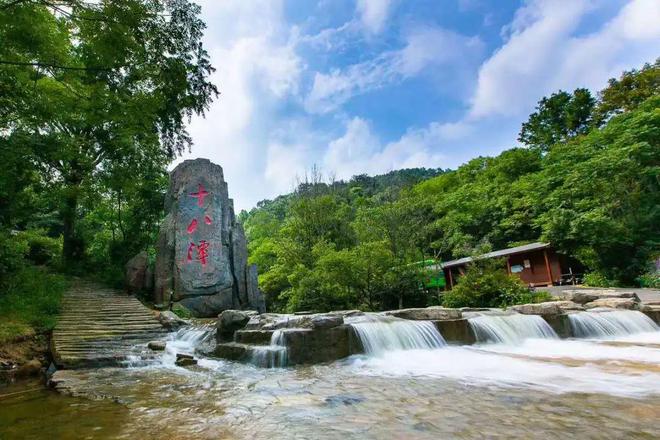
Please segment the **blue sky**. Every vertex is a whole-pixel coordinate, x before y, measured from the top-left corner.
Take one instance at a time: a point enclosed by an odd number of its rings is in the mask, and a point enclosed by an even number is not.
[[[453,168],[479,155],[493,155],[515,146],[518,130],[540,98],[559,89],[586,87],[596,91],[605,86],[608,78],[660,56],[660,2],[656,0],[531,0],[527,1],[449,0],[199,0],[207,26],[205,42],[216,70],[212,78],[222,92],[204,118],[194,118],[189,127],[196,145],[184,158],[206,157],[223,166],[237,210],[251,208],[257,201],[291,191],[300,177],[315,164],[327,175],[346,180],[357,173],[378,174],[406,167],[432,167]]]

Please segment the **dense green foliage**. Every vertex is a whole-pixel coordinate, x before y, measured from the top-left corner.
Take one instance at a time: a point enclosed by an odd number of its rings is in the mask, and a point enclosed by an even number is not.
[[[61,296],[66,287],[64,276],[55,273],[60,264],[62,244],[60,240],[47,237],[35,230],[11,234],[0,233],[0,342],[37,331],[48,331],[54,326]]]
[[[505,263],[496,259],[489,260],[477,260],[469,266],[464,275],[460,277],[456,286],[443,296],[443,305],[447,307],[504,307],[512,305],[549,301],[552,297],[547,292],[539,291],[531,291],[517,276],[507,274],[503,268]]]
[[[376,309],[439,303],[438,292],[422,290],[417,262],[430,257],[445,260],[470,255],[483,248],[499,249],[540,240],[549,242],[588,271],[613,284],[631,285],[656,276],[649,272],[649,264],[660,256],[660,96],[657,85],[660,68],[657,62],[612,81],[596,100],[583,88],[570,95],[562,91],[542,100],[520,134],[529,147],[509,149],[496,157],[477,157],[454,171],[443,172],[435,177],[401,180],[399,172],[373,178],[359,176],[350,181],[327,184],[316,182],[302,184],[296,192],[260,204],[249,213],[241,213],[249,241],[250,261],[259,265],[260,283],[271,309],[285,310],[353,308]],[[477,305],[493,304],[504,305],[533,300],[506,276],[475,269],[457,291],[446,297],[446,304]],[[492,286],[479,294],[475,287]]]
[[[121,285],[123,266],[132,255],[154,244],[161,217],[169,161],[192,144],[184,124],[192,114],[202,114],[218,91],[207,79],[213,70],[201,41],[204,24],[200,19],[200,6],[188,0],[132,0],[91,2],[76,0],[54,1],[0,1],[0,192],[0,321],[14,326],[8,335],[22,329],[49,330],[64,283],[58,271],[76,272],[94,275]]]
[[[250,260],[259,266],[261,273],[259,281],[261,289],[266,292],[269,310],[325,310],[358,307],[367,311],[398,306],[406,295],[406,304],[425,305],[427,296],[418,290],[419,276],[415,267],[408,266],[408,262],[421,259],[416,242],[417,231],[409,228],[413,221],[411,207],[400,203],[401,193],[415,183],[439,174],[440,170],[412,169],[398,171],[377,177],[357,176],[347,182],[323,183],[318,175],[310,182],[302,183],[295,193],[262,203],[249,213],[240,213],[249,239]]]
[[[122,259],[129,253],[153,240],[153,229],[160,216],[161,197],[166,165],[175,155],[192,145],[183,122],[194,113],[203,113],[217,92],[207,78],[213,70],[200,40],[205,26],[199,17],[201,7],[187,0],[134,0],[91,2],[68,0],[57,2],[10,2],[0,8],[0,127],[0,161],[7,184],[0,192],[1,217],[5,228],[30,229],[37,222],[49,221],[49,235],[63,235],[64,261],[70,266],[89,261],[85,244],[104,248],[103,261]]]

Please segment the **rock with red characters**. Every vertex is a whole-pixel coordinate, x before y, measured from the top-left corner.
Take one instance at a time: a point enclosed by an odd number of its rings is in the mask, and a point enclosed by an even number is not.
[[[264,300],[256,285],[256,268],[248,266],[246,241],[242,227],[236,220],[232,201],[228,196],[227,184],[224,180],[222,168],[206,159],[186,160],[173,170],[170,176],[170,184],[165,203],[167,215],[163,222],[157,247],[157,255],[155,271],[154,296],[155,303],[166,307],[173,302],[178,302],[197,316],[216,316],[225,309],[248,309],[264,311]]]

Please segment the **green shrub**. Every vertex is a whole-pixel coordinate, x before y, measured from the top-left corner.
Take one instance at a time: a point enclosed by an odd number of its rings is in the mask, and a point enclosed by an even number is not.
[[[61,258],[63,242],[61,237],[53,238],[46,235],[44,231],[40,230],[30,230],[17,233],[17,239],[27,242],[28,248],[27,259],[37,265],[59,266]]]
[[[25,259],[29,250],[28,244],[25,240],[21,240],[16,237],[16,234],[12,234],[7,232],[0,232],[0,281],[7,279],[10,275],[18,270],[26,264],[26,260]]]
[[[616,285],[615,281],[610,280],[602,274],[598,272],[585,273],[584,277],[583,284],[587,286],[594,287],[615,287]]]
[[[504,307],[512,305],[546,301],[553,299],[548,292],[538,292],[530,291],[524,283],[515,275],[508,275],[497,260],[481,260],[470,265],[464,275],[458,278],[456,286],[449,292],[444,295],[443,304],[446,307]]]
[[[23,333],[28,329],[33,329],[37,331],[50,331],[55,325],[57,315],[59,311],[61,297],[67,286],[65,278],[61,275],[48,272],[45,268],[28,265],[19,269],[4,280],[1,287],[2,291],[0,295],[0,341],[9,339]]]
[[[637,278],[637,282],[639,286],[645,288],[649,288],[660,289],[660,273],[656,272],[652,273],[647,273],[642,275]]]
[[[189,309],[182,305],[178,303],[175,303],[172,307],[172,312],[176,314],[179,318],[185,319],[189,319],[193,317],[192,313]]]

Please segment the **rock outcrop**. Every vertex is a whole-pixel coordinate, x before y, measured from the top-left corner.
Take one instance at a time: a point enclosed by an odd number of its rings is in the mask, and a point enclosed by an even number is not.
[[[125,266],[125,284],[126,288],[129,293],[137,293],[147,288],[149,282],[148,276],[153,274],[148,274],[149,271],[148,266],[148,257],[147,252],[142,251],[128,261]]]
[[[165,203],[167,215],[163,222],[157,246],[154,287],[154,300],[156,304],[165,306],[178,301],[198,317],[214,317],[224,310],[235,309],[249,309],[265,312],[264,299],[258,289],[256,267],[248,265],[246,240],[242,226],[236,220],[232,201],[228,196],[228,188],[223,176],[222,168],[206,159],[186,160],[173,170],[170,176],[170,183]]]

